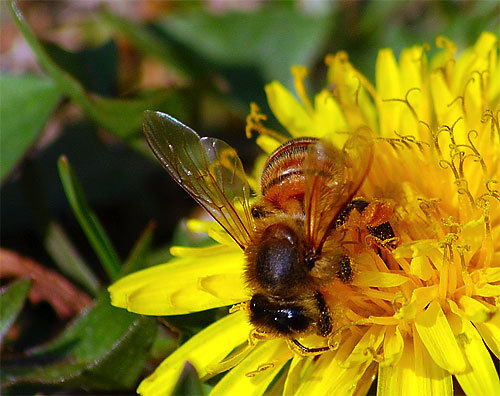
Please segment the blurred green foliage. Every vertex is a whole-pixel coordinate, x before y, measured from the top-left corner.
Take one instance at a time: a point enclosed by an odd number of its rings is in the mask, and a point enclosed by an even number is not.
[[[142,112],[147,109],[168,112],[204,135],[219,136],[237,148],[248,167],[258,151],[244,137],[244,120],[252,100],[268,114],[263,87],[274,78],[293,89],[290,66],[302,63],[310,68],[309,87],[311,91],[325,82],[324,55],[345,49],[352,63],[373,80],[377,49],[391,46],[397,55],[402,48],[424,42],[432,42],[437,35],[446,35],[462,48],[473,43],[484,29],[500,34],[498,1],[308,1],[267,2],[240,2],[249,9],[215,10],[215,2],[103,2],[99,8],[78,8],[78,2],[20,2],[1,14],[28,46],[42,70],[4,68],[0,76],[0,128],[1,228],[2,246],[59,271],[96,299],[92,307],[76,316],[69,324],[63,319],[54,320],[54,311],[46,304],[35,306],[26,300],[31,283],[23,281],[7,284],[13,274],[1,280],[5,286],[0,292],[0,331],[2,335],[2,384],[5,394],[35,394],[43,384],[48,393],[60,387],[94,393],[98,391],[126,391],[134,394],[135,387],[151,368],[149,364],[163,358],[178,344],[226,311],[220,310],[169,318],[167,327],[175,326],[175,334],[151,318],[145,318],[111,307],[103,289],[112,279],[169,258],[168,247],[173,239],[177,244],[194,245],[208,242],[187,233],[180,221],[194,206],[156,163],[151,161],[141,135]],[[206,392],[210,385],[200,386],[195,371],[189,366],[185,367],[175,394]],[[64,48],[64,27],[80,38],[78,49]],[[37,28],[40,10],[53,17],[59,27]],[[31,350],[32,345],[52,339],[49,343]]]
[[[0,115],[2,131],[0,135],[0,155],[1,159],[0,180],[4,179],[12,170],[18,160],[24,155],[36,138],[41,129],[54,109],[61,95],[53,81],[44,77],[32,75],[17,76],[2,74],[0,78],[1,95],[9,100],[2,100],[0,108]]]

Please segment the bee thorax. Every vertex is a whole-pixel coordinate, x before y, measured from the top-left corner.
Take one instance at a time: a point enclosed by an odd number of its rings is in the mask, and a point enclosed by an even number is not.
[[[303,264],[304,257],[302,243],[294,231],[286,225],[278,223],[270,226],[263,233],[256,256],[255,276],[259,284],[269,292],[275,295],[286,296],[291,288],[296,288],[303,284],[307,276],[306,270]]]

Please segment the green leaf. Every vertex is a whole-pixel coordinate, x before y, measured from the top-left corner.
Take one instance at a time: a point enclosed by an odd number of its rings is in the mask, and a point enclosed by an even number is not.
[[[22,308],[29,291],[31,283],[30,280],[22,280],[15,282],[4,288],[0,289],[0,342],[15,320]]]
[[[199,395],[203,396],[204,394],[203,389],[196,370],[193,365],[188,362],[186,362],[182,371],[180,375],[172,396],[193,395],[191,396]]]
[[[139,24],[103,9],[102,12],[102,17],[110,26],[124,35],[141,51],[145,54],[152,56],[175,68],[176,72],[182,77],[198,75],[201,73],[202,65],[195,63],[189,61],[181,51],[178,51],[166,41],[162,39],[152,31],[143,25]]]
[[[135,272],[147,266],[147,259],[149,255],[151,248],[152,241],[155,224],[154,222],[150,222],[139,238],[134,247],[130,255],[126,261],[123,267],[121,275],[125,275],[130,273]]]
[[[139,316],[111,306],[107,293],[103,293],[95,306],[77,319],[54,341],[43,347],[30,351],[29,357],[19,362],[3,361],[1,380],[3,386],[29,383],[34,384],[57,385],[97,390],[110,390],[127,389],[134,386],[145,365],[151,345],[157,332],[157,325],[154,318]]]
[[[160,109],[166,107],[170,99],[170,94],[165,91],[148,94],[141,98],[127,99],[109,99],[87,93],[81,83],[57,64],[49,55],[46,49],[37,39],[27,25],[21,12],[14,2],[11,7],[14,18],[21,32],[35,54],[40,64],[45,71],[54,81],[59,89],[79,105],[88,116],[107,129],[121,138],[128,138],[141,129],[143,111],[153,108]]]
[[[179,347],[179,338],[176,334],[172,329],[162,326],[158,326],[158,332],[153,343],[150,351],[150,355],[152,359],[158,360],[162,360],[172,353]]]
[[[99,284],[98,280],[79,254],[76,248],[71,242],[62,228],[58,223],[51,221],[48,225],[45,236],[44,244],[47,250],[58,267],[63,273],[86,288],[94,297],[99,289]]]
[[[76,217],[105,270],[109,276],[111,280],[116,280],[121,267],[119,258],[106,233],[95,215],[91,210],[86,200],[81,187],[66,157],[62,156],[58,162],[59,173],[66,195]]]
[[[99,94],[107,96],[111,96],[115,94],[116,90],[118,71],[118,52],[116,44],[114,40],[110,40],[97,46],[89,48],[85,48],[79,51],[67,51],[55,44],[51,43],[44,43],[44,47],[50,57],[63,69],[68,72],[81,83],[86,90]]]
[[[141,97],[133,99],[124,99],[108,98],[97,96],[93,96],[91,101],[87,103],[81,100],[74,99],[84,110],[88,109],[87,114],[110,131],[118,135],[119,138],[128,139],[134,137],[137,132],[142,130],[142,123],[144,110],[152,109],[169,108],[172,101],[176,100],[177,96],[165,91],[158,91],[154,92],[149,92]]]
[[[168,16],[160,26],[165,33],[179,43],[185,46],[184,51],[188,50],[216,65],[225,66],[240,66],[243,73],[248,72],[250,66],[257,66],[261,73],[264,81],[279,80],[293,88],[290,72],[290,66],[297,64],[311,65],[326,43],[330,27],[330,14],[311,16],[296,8],[265,7],[261,10],[254,12],[230,12],[219,15],[200,10],[182,15]],[[244,74],[238,78],[243,81]],[[234,73],[234,68],[229,72]]]
[[[5,178],[27,150],[34,142],[49,116],[53,111],[60,97],[60,94],[55,84],[49,79],[39,76],[18,76],[0,75],[0,90],[1,94],[0,107],[0,181]]]

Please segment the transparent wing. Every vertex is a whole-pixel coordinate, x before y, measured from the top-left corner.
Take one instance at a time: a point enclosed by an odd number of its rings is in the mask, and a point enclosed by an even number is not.
[[[305,186],[304,209],[306,217],[306,237],[315,254],[319,254],[324,243],[333,226],[333,222],[339,212],[354,196],[359,189],[371,165],[372,157],[372,140],[367,133],[357,133],[348,139],[342,150],[335,147],[331,144],[321,140],[309,146],[307,155],[304,164]]]
[[[224,142],[214,138],[201,138],[190,128],[168,115],[160,112],[146,111],[144,115],[144,131],[147,141],[156,157],[177,183],[183,187],[231,236],[243,249],[248,245],[253,227],[253,220],[251,216],[249,202],[250,190],[244,170],[236,151]]]

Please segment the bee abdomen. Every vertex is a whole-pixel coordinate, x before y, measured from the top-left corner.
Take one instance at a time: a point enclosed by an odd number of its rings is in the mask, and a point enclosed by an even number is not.
[[[280,209],[282,203],[292,199],[302,200],[304,192],[304,181],[303,166],[307,151],[308,145],[318,142],[316,138],[305,137],[291,140],[278,148],[268,159],[264,167],[261,177],[261,193],[267,201],[272,203]]]

